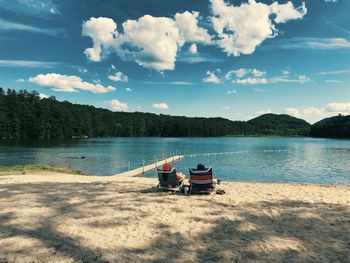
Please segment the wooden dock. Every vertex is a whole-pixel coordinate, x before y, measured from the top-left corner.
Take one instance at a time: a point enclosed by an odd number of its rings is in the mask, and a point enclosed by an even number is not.
[[[177,155],[161,160],[159,160],[154,163],[150,164],[125,172],[114,175],[117,176],[129,176],[131,177],[135,176],[139,176],[145,173],[155,169],[163,165],[163,164],[168,162],[169,163],[179,160],[183,159],[185,157],[182,155]]]

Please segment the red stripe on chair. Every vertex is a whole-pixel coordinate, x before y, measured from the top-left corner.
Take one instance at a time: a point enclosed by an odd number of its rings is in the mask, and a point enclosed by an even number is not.
[[[212,179],[208,180],[196,180],[190,179],[189,182],[191,184],[212,184],[213,182],[213,180]]]
[[[190,179],[197,180],[208,180],[213,179],[213,175],[190,175]]]

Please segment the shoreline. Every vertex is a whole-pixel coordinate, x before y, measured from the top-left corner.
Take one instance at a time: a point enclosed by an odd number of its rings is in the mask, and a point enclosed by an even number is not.
[[[224,195],[189,196],[156,191],[157,178],[116,176],[112,178],[47,172],[0,176],[0,261],[19,262],[156,262],[171,261],[176,258],[177,262],[247,262],[259,260],[263,262],[279,262],[283,261],[302,262],[350,262],[350,186],[340,185],[325,185],[227,182],[218,187],[226,191]]]
[[[0,167],[0,178],[4,176],[9,176],[33,174],[42,175],[56,175],[60,176],[64,175],[71,176],[82,176],[86,178],[101,179],[109,181],[113,181],[113,178],[117,177],[121,178],[126,177],[126,178],[131,177],[138,178],[153,179],[157,180],[158,178],[156,176],[152,177],[146,177],[141,174],[139,175],[134,175],[131,171],[123,172],[118,174],[110,175],[92,175],[86,174],[80,171],[76,171],[66,167],[47,165],[16,165],[10,166]],[[350,183],[331,183],[309,182],[294,182],[290,181],[284,182],[275,182],[253,181],[246,181],[222,180],[221,184],[241,183],[254,184],[263,184],[286,185],[317,186],[323,187],[342,186],[349,186],[350,188]],[[143,167],[135,169],[135,170],[139,170]],[[184,180],[188,181],[187,176]]]

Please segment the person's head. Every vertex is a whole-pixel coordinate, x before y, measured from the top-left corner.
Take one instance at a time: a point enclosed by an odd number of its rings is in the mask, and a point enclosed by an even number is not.
[[[171,164],[169,163],[165,163],[165,165],[164,163],[162,167],[163,171],[170,171],[171,169]]]
[[[202,164],[198,164],[197,167],[198,170],[205,170],[206,169],[204,165]]]

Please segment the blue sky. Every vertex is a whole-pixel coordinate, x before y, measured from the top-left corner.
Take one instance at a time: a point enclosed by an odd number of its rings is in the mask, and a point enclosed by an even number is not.
[[[238,1],[208,0],[202,1],[172,0],[168,1],[152,0],[59,1],[51,0],[0,0],[0,85],[4,88],[36,90],[44,97],[53,95],[58,99],[121,111],[141,111],[176,115],[214,117],[219,116],[234,120],[246,120],[264,113],[285,113],[308,120],[312,123],[322,118],[340,113],[350,115],[350,0],[288,1]]]

